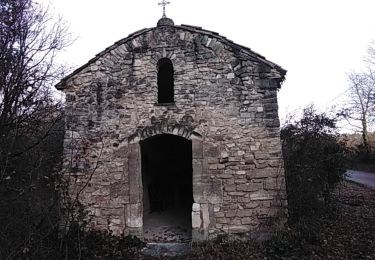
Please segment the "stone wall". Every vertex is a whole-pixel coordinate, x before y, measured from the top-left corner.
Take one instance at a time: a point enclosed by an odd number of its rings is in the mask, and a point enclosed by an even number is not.
[[[118,42],[98,55],[87,64],[62,81],[57,87],[66,93],[66,126],[64,166],[64,175],[69,183],[71,197],[77,196],[89,212],[90,226],[97,229],[110,229],[116,234],[142,234],[142,189],[140,163],[140,141],[154,135],[168,133],[191,139],[193,146],[193,195],[192,218],[193,236],[194,240],[205,239],[220,233],[247,233],[256,234],[271,231],[284,222],[286,214],[286,196],[280,144],[277,98],[277,92],[286,72],[265,58],[214,33],[195,27],[183,26],[161,26],[140,31]],[[163,57],[170,58],[174,67],[175,105],[157,105],[157,61]]]

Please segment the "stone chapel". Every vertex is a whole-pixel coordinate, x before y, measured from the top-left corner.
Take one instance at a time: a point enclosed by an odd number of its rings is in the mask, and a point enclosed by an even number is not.
[[[277,95],[286,73],[284,69],[248,48],[237,44],[215,32],[188,25],[175,25],[171,19],[163,16],[158,22],[156,27],[140,30],[117,42],[97,55],[87,63],[62,80],[56,87],[66,94],[63,176],[68,184],[70,198],[77,198],[88,213],[89,229],[110,230],[116,235],[136,235],[149,241],[162,239],[160,235],[165,227],[171,227],[177,235],[171,241],[182,239],[197,241],[213,238],[219,234],[256,237],[271,233],[282,227],[286,220],[287,210],[285,183],[280,137]]]

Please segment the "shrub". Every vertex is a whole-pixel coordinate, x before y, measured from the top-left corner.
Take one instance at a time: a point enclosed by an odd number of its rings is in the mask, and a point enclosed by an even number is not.
[[[16,137],[12,141],[10,146],[2,139],[1,152],[8,148],[9,154],[8,158],[0,162],[5,162],[0,169],[3,177],[0,181],[0,232],[0,259],[24,259],[23,254],[34,254],[40,256],[48,254],[53,250],[53,244],[57,237],[59,214],[58,194],[55,188],[58,178],[57,174],[61,165],[62,146],[64,130],[61,114],[57,112],[55,118],[49,118],[40,121],[34,120],[23,125],[25,129],[30,128],[27,132],[18,132]]]
[[[346,169],[346,149],[344,144],[339,141],[335,119],[330,118],[325,114],[317,114],[313,107],[304,108],[302,119],[288,124],[282,128],[281,133],[283,153],[285,166],[289,208],[290,221],[295,221],[304,216],[310,215],[323,208],[322,206],[326,205],[330,198],[330,194],[337,183],[341,180]]]

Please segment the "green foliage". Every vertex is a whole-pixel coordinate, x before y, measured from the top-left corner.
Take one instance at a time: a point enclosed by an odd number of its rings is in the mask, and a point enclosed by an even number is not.
[[[336,127],[335,120],[324,114],[316,114],[314,107],[309,107],[304,110],[302,119],[296,122],[290,123],[281,129],[281,134],[286,175],[290,219],[292,222],[298,220],[300,217],[310,215],[322,208],[329,201],[331,192],[337,183],[341,180],[346,169],[346,152],[344,144],[339,141]]]

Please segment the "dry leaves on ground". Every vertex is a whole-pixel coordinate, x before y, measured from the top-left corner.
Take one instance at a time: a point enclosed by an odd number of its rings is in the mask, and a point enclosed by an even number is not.
[[[180,259],[200,259],[204,260],[217,259],[336,259],[351,259],[355,260],[364,259],[375,259],[375,191],[360,185],[345,181],[338,186],[334,192],[333,197],[332,208],[322,215],[314,222],[303,222],[307,225],[310,223],[319,223],[319,228],[315,231],[315,227],[309,226],[304,227],[308,232],[303,232],[299,229],[292,227],[276,239],[283,240],[279,241],[277,249],[272,247],[276,244],[268,243],[261,245],[254,241],[226,243],[222,241],[209,242],[194,247],[190,254],[179,258]],[[136,256],[139,259],[151,259],[140,254]],[[158,259],[166,259],[162,257]]]

